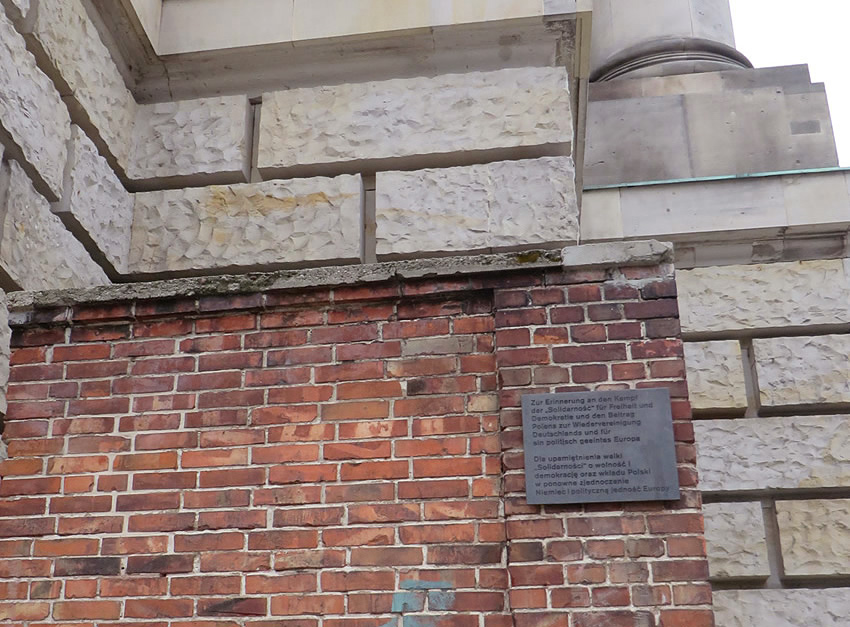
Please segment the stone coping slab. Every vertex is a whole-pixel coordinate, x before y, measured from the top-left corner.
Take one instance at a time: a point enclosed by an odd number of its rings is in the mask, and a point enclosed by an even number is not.
[[[672,263],[673,245],[649,239],[645,241],[583,245],[567,247],[562,250],[532,250],[523,252],[413,260],[348,266],[327,267],[225,276],[188,278],[81,289],[54,290],[35,292],[17,292],[9,294],[9,307],[11,311],[23,312],[38,308],[70,306],[83,303],[99,303],[210,295],[240,294],[256,292],[290,290],[426,278],[454,277],[477,274],[496,274],[519,270],[542,269],[589,270],[631,266],[642,267]]]

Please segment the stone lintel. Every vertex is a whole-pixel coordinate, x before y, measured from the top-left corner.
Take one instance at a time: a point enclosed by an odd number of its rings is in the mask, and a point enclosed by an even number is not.
[[[558,250],[532,250],[520,252],[399,261],[349,266],[326,267],[210,277],[185,278],[87,289],[74,289],[33,292],[17,292],[9,295],[10,311],[23,312],[38,308],[70,306],[83,303],[97,303],[211,295],[238,294],[342,286],[424,278],[455,278],[467,275],[486,275],[534,269],[579,271],[605,267],[645,267],[671,263],[673,249],[671,244],[652,241],[611,243],[604,246],[612,260],[607,263],[601,258],[602,250],[599,245],[581,245]],[[672,265],[668,271],[672,277]]]

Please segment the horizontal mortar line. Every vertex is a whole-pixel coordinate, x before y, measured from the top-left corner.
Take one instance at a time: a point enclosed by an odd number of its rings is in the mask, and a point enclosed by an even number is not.
[[[834,323],[834,324],[781,326],[766,328],[749,329],[722,331],[709,331],[705,332],[691,331],[682,331],[682,338],[684,342],[697,342],[731,340],[752,339],[765,339],[785,337],[814,337],[837,334],[850,334],[850,323]]]
[[[779,501],[812,500],[832,500],[850,498],[850,486],[836,486],[823,488],[770,488],[746,490],[731,490],[727,491],[717,490],[710,490],[702,491],[703,502],[707,504],[734,503],[758,501],[767,496]]]

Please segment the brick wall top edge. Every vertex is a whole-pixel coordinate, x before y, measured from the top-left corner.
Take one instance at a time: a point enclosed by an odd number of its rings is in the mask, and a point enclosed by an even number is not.
[[[673,244],[649,240],[573,246],[560,250],[533,250],[520,252],[398,261],[348,266],[326,267],[224,276],[188,278],[105,286],[93,288],[9,293],[9,310],[15,312],[26,312],[41,309],[93,304],[204,297],[295,290],[324,289],[400,281],[405,282],[423,279],[452,279],[530,270],[561,269],[571,271],[655,266],[672,263]]]

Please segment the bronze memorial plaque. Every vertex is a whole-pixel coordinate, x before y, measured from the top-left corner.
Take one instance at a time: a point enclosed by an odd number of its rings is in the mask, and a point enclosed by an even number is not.
[[[668,389],[654,389],[525,395],[522,399],[522,409],[527,499],[529,504],[558,504],[663,500],[679,500],[679,488],[670,401]]]

